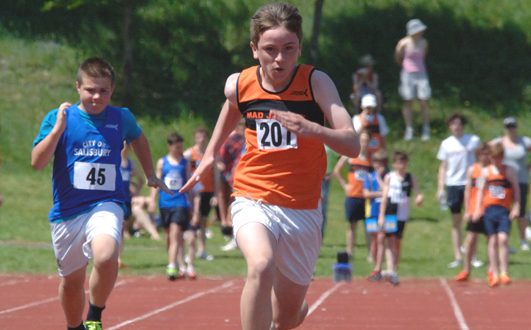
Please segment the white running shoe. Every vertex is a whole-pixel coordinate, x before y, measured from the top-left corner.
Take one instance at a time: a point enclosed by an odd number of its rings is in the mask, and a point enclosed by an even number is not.
[[[424,126],[422,130],[421,141],[425,141],[423,142],[430,140],[430,127],[428,126]]]
[[[522,241],[520,247],[521,250],[524,251],[530,251],[530,247],[528,243],[526,241]]]
[[[232,238],[227,244],[223,245],[220,249],[223,251],[229,251],[234,250],[238,248],[236,242],[234,238]]]
[[[406,128],[404,136],[404,140],[407,141],[411,141],[413,138],[413,129],[410,127],[406,127]]]
[[[462,263],[462,260],[455,260],[451,262],[447,264],[447,267],[452,269],[455,268],[460,267]]]
[[[474,256],[471,262],[472,266],[475,268],[479,268],[483,266],[484,264],[481,260],[477,259],[478,258]]]

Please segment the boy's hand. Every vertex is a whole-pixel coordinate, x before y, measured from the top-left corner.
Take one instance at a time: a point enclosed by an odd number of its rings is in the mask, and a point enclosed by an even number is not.
[[[290,131],[302,135],[306,135],[311,134],[312,131],[311,126],[313,123],[305,119],[302,115],[288,111],[281,111],[272,109],[270,112],[271,118],[272,118],[280,122],[281,125]]]
[[[415,202],[416,206],[421,206],[423,202],[423,194],[417,194],[416,199],[415,197]]]
[[[161,189],[170,195],[173,195],[173,192],[168,188],[164,182],[154,175],[153,175],[147,178],[147,185],[154,188],[159,188]]]
[[[517,219],[519,216],[519,208],[515,207],[512,207],[509,217],[510,217],[510,220]]]
[[[473,221],[471,222],[478,222],[481,217],[481,213],[479,211],[475,211],[472,216],[471,220]]]
[[[384,229],[385,220],[384,217],[380,216],[378,218],[378,227],[382,232]]]
[[[57,114],[56,121],[54,128],[58,133],[63,133],[66,127],[66,109],[70,107],[72,103],[66,102],[64,102],[59,106]]]

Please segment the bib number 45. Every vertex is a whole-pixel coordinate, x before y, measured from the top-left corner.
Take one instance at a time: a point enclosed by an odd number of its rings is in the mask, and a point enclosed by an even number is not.
[[[297,148],[297,135],[281,125],[277,120],[271,119],[258,119],[256,121],[257,141],[259,149],[265,150],[272,149],[282,149]]]
[[[74,180],[73,184],[75,189],[90,190],[115,191],[116,168],[114,165],[110,164],[97,163],[75,162],[74,167]]]

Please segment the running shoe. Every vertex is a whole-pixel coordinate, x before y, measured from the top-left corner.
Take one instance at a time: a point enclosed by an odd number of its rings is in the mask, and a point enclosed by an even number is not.
[[[237,249],[237,244],[234,238],[232,238],[228,243],[221,247],[221,250],[224,251],[229,251]]]
[[[478,258],[474,256],[471,261],[471,265],[475,268],[479,268],[483,266],[484,264],[481,260],[477,259]]]
[[[186,277],[191,280],[195,280],[197,277],[197,275],[195,271],[193,266],[192,265],[188,265],[186,271]]]
[[[389,274],[388,281],[394,286],[398,286],[400,282],[399,277],[395,272]]]
[[[501,274],[499,278],[500,284],[504,285],[508,285],[511,284],[512,280],[508,275],[509,274]]]
[[[470,275],[470,273],[466,271],[461,271],[459,274],[454,277],[454,280],[459,282],[463,282],[468,280]]]
[[[378,282],[382,280],[383,278],[383,277],[380,271],[374,271],[369,275],[368,280],[371,282]]]
[[[452,268],[451,269],[460,267],[462,263],[462,260],[455,260],[447,264],[448,268]]]
[[[521,243],[520,247],[521,251],[530,251],[530,247],[528,243],[527,243],[524,239]]]
[[[411,127],[407,127],[404,134],[404,140],[407,141],[411,141],[413,138],[413,129]]]
[[[204,251],[201,253],[196,254],[196,258],[202,259],[207,261],[211,261],[214,260],[214,256],[210,255],[205,251]],[[189,262],[188,260],[187,263]]]
[[[102,323],[101,321],[85,321],[84,324],[85,329],[88,330],[103,330]]]
[[[489,287],[493,288],[499,285],[500,283],[500,278],[496,275],[492,274],[494,273],[489,272],[488,275],[488,283]]]

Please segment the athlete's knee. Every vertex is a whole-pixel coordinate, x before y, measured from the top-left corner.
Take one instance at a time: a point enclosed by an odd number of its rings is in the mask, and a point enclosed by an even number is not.
[[[262,282],[266,284],[272,283],[274,274],[274,265],[273,261],[267,258],[254,258],[251,260],[247,260],[248,267],[247,278],[249,280],[256,280]]]
[[[284,330],[293,329],[297,327],[302,324],[304,320],[307,315],[309,309],[308,304],[304,301],[298,312],[290,313],[281,313],[275,316],[275,320],[272,322],[271,329],[280,330]]]

